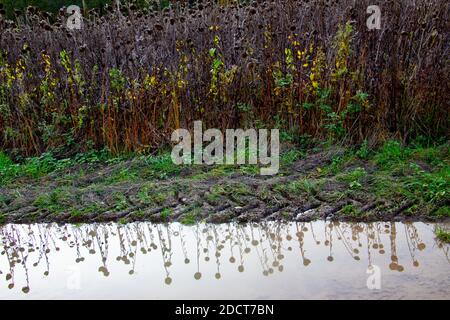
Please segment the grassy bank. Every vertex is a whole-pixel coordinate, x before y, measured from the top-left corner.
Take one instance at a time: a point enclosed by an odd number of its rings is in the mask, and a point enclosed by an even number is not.
[[[435,232],[437,238],[441,241],[446,243],[450,243],[450,231],[446,230],[442,228],[437,228]]]
[[[63,222],[152,220],[157,221],[181,221],[188,224],[203,220],[214,222],[259,220],[266,219],[309,220],[325,218],[332,219],[365,221],[406,219],[444,221],[450,217],[449,197],[450,185],[449,145],[425,146],[419,144],[404,146],[392,140],[373,151],[364,143],[357,148],[332,145],[328,143],[317,143],[304,149],[287,143],[282,147],[280,173],[272,177],[259,176],[259,166],[215,166],[191,165],[177,166],[172,163],[169,152],[158,155],[131,155],[116,158],[107,152],[93,152],[66,159],[56,159],[50,154],[15,163],[4,154],[0,155],[0,216],[2,222],[59,221]]]

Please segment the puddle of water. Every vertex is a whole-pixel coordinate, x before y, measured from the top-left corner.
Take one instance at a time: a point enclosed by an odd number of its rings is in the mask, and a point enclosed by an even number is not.
[[[242,225],[234,224],[184,226],[178,223],[156,225],[151,223],[66,225],[46,224],[20,225],[9,224],[0,228],[0,298],[67,299],[271,299],[396,299],[403,298],[420,299],[427,298],[450,299],[450,273],[449,246],[436,241],[433,233],[434,225],[421,223],[339,223],[318,221],[310,223],[288,223],[274,222]]]

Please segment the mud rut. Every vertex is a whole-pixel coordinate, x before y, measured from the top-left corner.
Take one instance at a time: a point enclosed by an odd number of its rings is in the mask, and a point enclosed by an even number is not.
[[[69,193],[73,195],[66,203],[67,209],[63,208],[57,213],[35,206],[33,201],[40,195],[53,190],[61,184],[54,177],[50,176],[43,180],[11,189],[1,188],[0,193],[4,198],[9,199],[0,211],[6,218],[6,222],[23,223],[41,222],[76,223],[84,222],[133,221],[150,221],[154,222],[187,221],[191,222],[200,221],[219,223],[232,221],[243,222],[267,220],[279,220],[308,221],[322,219],[349,221],[427,220],[432,219],[425,215],[412,217],[403,213],[414,204],[408,201],[400,204],[384,199],[378,199],[366,191],[354,192],[350,195],[341,196],[348,187],[345,183],[339,182],[333,176],[329,177],[317,192],[303,192],[299,194],[291,193],[277,187],[304,178],[313,179],[317,168],[329,164],[334,156],[341,151],[335,149],[311,155],[292,164],[283,174],[274,177],[252,176],[236,173],[223,177],[207,177],[203,179],[194,179],[190,172],[184,172],[178,177],[165,180],[153,180],[149,191],[149,197],[156,195],[164,195],[159,201],[143,201],[139,193],[150,181],[126,182],[106,186],[101,192],[95,191],[91,186],[102,177],[108,176],[118,165],[123,166],[127,163],[104,167],[78,180],[68,187]],[[73,208],[81,210],[94,204],[101,209],[74,215]],[[358,216],[347,214],[341,210],[351,203],[359,212]],[[119,207],[114,195],[120,194],[123,198]],[[23,196],[14,198],[13,193]]]

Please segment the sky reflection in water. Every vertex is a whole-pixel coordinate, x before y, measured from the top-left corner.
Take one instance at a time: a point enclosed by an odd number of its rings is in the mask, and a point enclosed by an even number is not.
[[[70,299],[74,298],[151,299],[210,299],[214,298],[233,299],[297,299],[320,298],[342,299],[351,298],[437,298],[450,299],[449,246],[436,240],[433,233],[434,224],[384,222],[364,224],[341,223],[317,221],[310,223],[290,223],[276,222],[240,225],[234,224],[185,226],[177,223],[163,225],[141,222],[124,225],[116,224],[57,225],[53,224],[7,225],[0,228],[0,298],[31,298]],[[368,290],[367,280],[371,275],[371,270],[379,270],[380,290]]]

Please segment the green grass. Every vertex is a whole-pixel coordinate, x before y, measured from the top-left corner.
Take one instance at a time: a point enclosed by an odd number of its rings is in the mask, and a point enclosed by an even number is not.
[[[137,194],[137,199],[138,197],[139,201],[145,204],[149,204],[153,202],[150,191],[155,188],[155,186],[154,184],[150,184],[143,187],[139,190]]]
[[[242,183],[235,183],[231,184],[223,184],[216,186],[212,187],[213,193],[220,195],[232,195],[236,196],[247,195],[251,194],[251,190],[250,189],[246,184]]]
[[[135,212],[135,215],[138,217],[143,218],[145,216],[145,212],[141,210],[137,210],[139,211]]]
[[[2,225],[6,223],[6,216],[4,214],[0,213],[0,225]]]
[[[216,205],[218,204],[221,198],[221,197],[219,193],[212,191],[214,192],[209,193],[205,196],[208,203],[209,202],[211,204]]]
[[[356,158],[355,153],[350,150],[344,154],[333,157],[331,164],[327,166],[321,170],[321,175],[334,175],[338,174],[342,172],[344,167],[353,160]]]
[[[109,178],[104,181],[106,184],[110,184],[115,183],[126,181],[136,181],[138,177],[138,171],[139,170],[126,167],[127,168],[121,168],[112,174]]]
[[[350,190],[358,190],[362,189],[362,179],[367,176],[367,172],[362,168],[359,167],[349,172],[341,174],[336,177],[338,181],[342,181],[347,183]]]
[[[139,201],[145,204],[160,205],[164,204],[164,203],[170,196],[177,197],[177,195],[182,189],[180,185],[176,181],[172,185],[158,189],[154,183],[148,183],[141,188],[137,194]]]
[[[163,220],[167,220],[172,213],[173,211],[174,210],[170,208],[166,208],[164,209],[163,209],[160,215]]]
[[[201,213],[201,206],[202,206],[201,202],[197,202],[195,203],[194,203],[190,211],[186,213],[183,217],[181,221],[182,224],[188,225],[192,225],[196,223],[202,218]]]
[[[420,144],[414,143],[408,146],[402,146],[399,141],[390,140],[385,142],[381,148],[375,152],[371,158],[374,162],[381,170],[394,169],[408,165],[412,162],[418,161],[422,161],[431,165],[439,167],[444,166],[448,167],[449,151],[450,146],[448,142],[440,145],[431,146],[429,145],[424,146]]]
[[[88,214],[95,213],[99,213],[99,214],[105,211],[105,208],[102,206],[96,203],[93,203],[81,208],[73,208],[70,212],[71,216],[75,218],[81,217]]]
[[[4,153],[0,152],[0,184],[4,185],[13,182],[17,178],[23,176],[27,176],[35,178],[46,174],[54,170],[57,165],[56,161],[51,155],[47,153],[37,158],[32,158],[28,159],[22,163],[15,163]]]
[[[378,166],[384,169],[389,169],[396,165],[401,163],[406,160],[409,153],[407,149],[402,148],[400,142],[391,140],[387,141],[375,155],[373,159]]]
[[[11,201],[4,195],[0,194],[0,207],[6,205],[8,201]]]
[[[404,193],[404,190],[401,184],[394,178],[387,174],[378,174],[374,176],[369,188],[369,192],[375,195],[379,198],[386,198],[388,197],[393,198],[402,197]]]
[[[72,211],[70,213],[71,217],[76,218],[78,218],[84,216],[84,214],[82,210],[78,209],[72,209]]]
[[[199,208],[194,208],[193,210],[189,212],[184,215],[181,221],[182,224],[187,225],[192,225],[196,224],[197,220],[199,216]]]
[[[61,188],[57,188],[51,192],[42,194],[36,197],[32,204],[40,210],[45,210],[55,214],[60,213],[67,209],[69,204],[70,194],[66,190]]]
[[[372,151],[367,157],[369,162],[375,165],[375,172],[370,175],[369,192],[379,197],[393,200],[400,203],[404,200],[408,200],[414,202],[415,206],[414,208],[418,210],[428,210],[432,216],[440,217],[444,217],[448,216],[448,208],[435,208],[442,202],[449,198],[450,190],[450,180],[449,147],[448,143],[436,146],[413,144],[409,146],[402,146],[398,141],[387,141],[382,147],[377,150]],[[358,189],[364,175],[364,171],[356,172],[354,171],[348,174],[342,174],[337,177],[346,182],[352,181],[350,185],[351,189]]]
[[[302,151],[298,149],[292,149],[285,152],[280,155],[280,164],[283,168],[284,167],[288,166],[304,157],[305,155],[306,154]]]
[[[437,228],[435,231],[436,237],[440,240],[446,243],[450,243],[450,232],[441,228]]]
[[[260,167],[257,165],[244,165],[239,167],[239,172],[245,175],[254,176],[259,175],[260,171]]]
[[[342,213],[346,215],[355,217],[359,217],[363,215],[363,213],[352,204],[347,204],[349,205],[344,206],[341,210]]]
[[[14,182],[18,178],[23,178],[21,177],[36,179],[44,176],[50,173],[60,171],[71,167],[78,164],[91,164],[103,162],[107,164],[116,163],[124,159],[124,156],[120,157],[114,157],[106,149],[101,151],[92,151],[81,154],[78,154],[71,158],[58,159],[50,152],[44,153],[38,157],[35,157],[23,159],[17,162],[12,161],[10,157],[4,153],[0,151],[0,185],[6,185]]]
[[[133,157],[138,163],[133,163],[131,167],[121,168],[117,169],[113,174],[106,179],[104,183],[112,183],[135,180],[139,178],[147,179],[151,178],[162,179],[179,174],[183,167],[172,163],[170,153],[159,155],[137,156],[133,154],[126,154],[118,156],[114,156],[107,150],[91,151],[82,154],[78,154],[71,158],[57,159],[51,152],[43,153],[41,156],[24,159],[18,162],[14,162],[9,156],[0,151],[0,185],[6,185],[12,183],[18,178],[26,178],[37,179],[45,176],[51,173],[61,171],[79,164],[93,164],[100,163],[108,165],[117,163]],[[139,160],[143,161],[143,165],[141,165]]]
[[[159,192],[161,193],[157,193],[151,196],[152,201],[157,204],[160,205],[162,205],[165,201],[167,199],[167,195],[163,193]]]
[[[372,183],[370,187],[370,192],[375,194],[380,197],[393,199],[394,198],[405,198],[412,201],[424,204],[436,204],[448,198],[450,190],[450,182],[448,168],[434,172],[421,172],[401,177],[393,177],[392,174],[379,172],[374,175]],[[438,212],[442,215],[442,210]]]
[[[432,216],[439,218],[446,218],[450,217],[450,207],[448,206],[444,206],[437,209],[437,210],[432,213]]]
[[[208,168],[208,171],[195,174],[191,177],[191,179],[196,180],[202,180],[215,177],[223,177],[232,173],[236,171],[235,170],[233,166],[229,165],[216,165],[218,166],[213,166]]]
[[[425,203],[436,204],[448,198],[450,190],[450,177],[449,166],[431,172],[417,171],[398,177],[394,177],[392,172],[377,172],[374,176],[370,191],[381,197],[390,198],[398,196],[399,197],[404,197],[410,200]]]
[[[283,193],[296,195],[300,195],[305,193],[311,196],[315,195],[319,192],[320,188],[321,181],[304,178],[296,181],[291,182],[287,184],[279,184],[274,187],[275,191]]]
[[[349,189],[358,190],[367,187],[369,192],[381,198],[389,199],[400,204],[407,199],[415,204],[405,213],[412,215],[416,212],[423,211],[432,212],[435,217],[448,217],[448,208],[440,208],[442,202],[449,197],[450,188],[449,144],[433,145],[412,144],[408,146],[404,146],[398,141],[391,140],[386,142],[379,148],[375,150],[368,150],[367,146],[361,146],[353,155],[348,151],[344,157],[337,157],[326,171],[336,173],[338,180],[348,183]],[[358,168],[346,173],[338,173],[344,170],[345,166],[356,160],[362,158],[366,159],[369,165],[374,166],[374,172],[369,175],[364,169]]]
[[[243,183],[225,183],[223,184],[217,185],[212,188],[211,193],[206,196],[207,200],[212,204],[215,205],[219,204],[220,199],[224,196],[230,197],[234,201],[242,205],[246,202],[241,198],[243,197],[252,194],[252,191],[250,187]]]
[[[369,155],[370,157],[371,152],[370,148],[369,148],[367,140],[364,140],[362,144],[361,144],[359,148],[356,152],[356,156],[361,159],[368,159]]]
[[[142,176],[145,178],[151,178],[164,179],[176,175],[180,173],[183,167],[182,165],[177,165],[173,163],[170,153],[165,154],[156,156],[145,156],[144,159],[145,166],[142,169]]]
[[[426,202],[430,202],[435,203],[445,199],[449,197],[450,193],[450,168],[448,165],[447,167],[430,173],[421,171],[414,174],[405,179],[405,185],[407,190],[412,194],[423,199]]]
[[[363,178],[367,176],[367,173],[364,168],[362,168],[358,167],[349,172],[342,174],[341,174],[336,177],[338,180],[350,183],[354,181],[359,181]]]
[[[240,165],[229,165],[224,164],[220,165],[215,165],[208,168],[208,171],[204,172],[198,173],[192,176],[192,179],[197,180],[201,180],[213,177],[224,177],[234,173],[238,172],[244,175],[252,176],[256,176],[260,174],[261,166],[256,164]],[[301,159],[305,154],[304,152],[298,149],[292,149],[281,154],[280,155],[280,167],[287,167],[299,159]]]
[[[128,208],[129,206],[128,202],[124,194],[120,193],[115,193],[114,196],[115,203],[114,204],[115,209],[118,211],[124,210]]]

